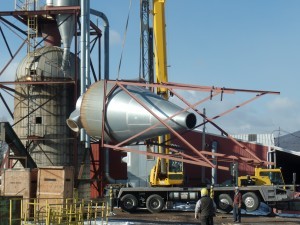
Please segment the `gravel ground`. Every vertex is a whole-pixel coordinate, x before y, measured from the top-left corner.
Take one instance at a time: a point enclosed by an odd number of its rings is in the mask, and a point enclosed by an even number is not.
[[[113,223],[124,224],[177,224],[187,225],[188,224],[201,224],[196,220],[194,218],[194,212],[170,211],[164,211],[160,213],[156,214],[151,214],[146,211],[142,210],[135,213],[131,213],[123,212],[118,209],[114,209],[115,216],[110,216],[109,221]],[[241,224],[254,225],[262,224],[267,225],[279,224],[292,225],[300,224],[300,218],[285,217],[273,216],[257,216],[243,215]],[[232,222],[232,214],[222,214],[218,213],[214,219],[214,225],[227,225],[238,224]]]

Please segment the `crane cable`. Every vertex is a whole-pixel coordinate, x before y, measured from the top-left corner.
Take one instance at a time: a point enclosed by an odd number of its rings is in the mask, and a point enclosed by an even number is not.
[[[132,0],[130,0],[129,6],[129,10],[128,12],[126,24],[125,28],[123,41],[122,45],[122,49],[119,63],[117,76],[117,80],[119,80],[120,76],[120,72],[122,60],[124,49],[126,40],[126,36],[128,28],[129,19],[131,10],[132,2]]]

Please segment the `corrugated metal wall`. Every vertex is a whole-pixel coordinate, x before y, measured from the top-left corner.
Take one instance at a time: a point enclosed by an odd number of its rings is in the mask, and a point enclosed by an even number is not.
[[[211,145],[214,140],[218,143],[217,150],[218,153],[223,153],[229,155],[236,155],[251,158],[249,154],[240,147],[227,138],[225,137],[210,134],[206,134],[205,142],[207,151],[211,151]],[[201,185],[201,167],[189,164],[184,164],[185,176],[186,179],[185,182],[187,186],[197,186]],[[254,144],[248,143],[242,143],[246,146],[256,155],[262,160],[267,160],[267,155],[268,147],[261,145]],[[194,131],[186,134],[184,136],[188,142],[198,149],[201,149],[202,144],[201,142],[202,138],[202,133]],[[254,173],[254,167],[245,163],[240,163],[238,168],[239,172],[238,175],[245,175]],[[229,171],[217,170],[217,181],[216,183],[220,184],[232,178]],[[205,168],[205,174],[206,180],[211,181],[211,168]],[[218,162],[218,165],[230,167],[230,162]],[[188,154],[193,155],[193,152],[185,152]],[[179,142],[175,140],[179,145]]]

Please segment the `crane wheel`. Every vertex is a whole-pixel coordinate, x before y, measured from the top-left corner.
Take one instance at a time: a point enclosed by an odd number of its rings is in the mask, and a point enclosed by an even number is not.
[[[130,194],[125,194],[127,195],[124,195],[121,199],[120,205],[123,210],[129,212],[134,212],[137,208],[138,203],[137,199],[134,195]]]
[[[152,195],[151,195],[147,198],[146,202],[146,206],[149,212],[150,211],[152,213],[158,213],[162,210],[165,205],[165,203],[163,199],[160,195],[154,194]]]
[[[257,195],[253,192],[248,192],[244,194],[243,193],[242,199],[247,211],[251,212],[257,210],[258,206],[259,208],[260,202],[260,201]]]
[[[233,208],[232,209],[233,201],[230,195],[228,194],[220,194],[217,199],[217,205],[218,209],[222,212],[227,213],[231,212]]]

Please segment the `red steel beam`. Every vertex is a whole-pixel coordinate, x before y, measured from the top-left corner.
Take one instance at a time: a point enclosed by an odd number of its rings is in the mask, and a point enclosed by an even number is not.
[[[17,85],[15,84],[22,85],[51,85],[68,84],[75,84],[75,82],[74,80],[62,81],[52,81],[48,80],[50,81],[8,81],[0,82],[0,88],[3,85]]]
[[[214,120],[231,112],[247,104],[248,104],[253,101],[261,97],[266,94],[268,93],[260,93],[258,94],[254,97],[244,102],[229,109],[211,118],[210,119],[210,120]],[[196,126],[199,127],[203,125],[208,122],[204,122],[198,125]]]
[[[201,103],[213,97],[218,94],[228,93],[232,93],[237,91],[254,93],[258,93],[255,97],[248,100],[210,119],[206,118],[207,121],[211,123],[218,129],[224,133],[228,138],[234,142],[239,146],[250,154],[254,159],[252,159],[245,157],[227,156],[223,155],[222,158],[235,161],[252,162],[258,164],[272,164],[272,163],[261,160],[251,152],[251,150],[234,139],[226,132],[216,124],[210,120],[212,120],[229,113],[235,109],[245,105],[266,94],[279,94],[279,92],[270,91],[250,90],[226,88],[220,88],[205,86],[189,85],[168,83],[163,85],[154,83],[155,84],[148,84],[135,82],[119,81],[114,81],[108,80],[107,83],[113,83],[115,89],[117,85],[118,86],[154,116],[158,119],[160,123],[158,123],[135,135],[130,138],[115,145],[114,144],[115,148],[119,148],[122,145],[159,125],[161,123],[165,125],[171,132],[193,151],[205,161],[211,167],[216,167],[209,160],[205,155],[215,155],[211,153],[206,151],[200,152],[188,143],[186,140],[170,127],[166,123],[166,122],[182,112],[191,109],[195,110],[199,115],[203,117],[198,111],[195,107]],[[186,108],[172,116],[162,120],[156,116],[153,112],[138,99],[129,92],[123,85],[132,85],[146,87],[161,87],[163,86],[178,97],[182,101],[188,106]],[[212,92],[211,96],[204,99],[193,104],[188,103],[185,99],[175,92],[173,89],[180,89],[183,87],[190,90]],[[182,153],[177,153],[184,157],[195,160],[199,162],[198,158]],[[110,95],[104,95],[105,99],[104,103],[106,102],[106,98]],[[175,160],[179,161],[178,158],[175,157]],[[159,155],[156,156],[160,157]],[[104,120],[103,123],[104,126]]]
[[[0,16],[19,16],[38,15],[48,15],[67,14],[79,14],[80,12],[80,6],[61,6],[59,7],[44,7],[47,9],[43,10],[39,10],[19,11],[0,11]]]
[[[161,124],[159,122],[154,125],[151,126],[144,130],[129,138],[123,141],[116,145],[119,146],[120,146],[133,139],[139,136],[156,127]],[[170,120],[181,113],[186,111],[190,109],[192,107],[188,107],[184,109],[163,120],[165,122],[169,121]],[[201,104],[211,98],[209,97],[207,97],[193,104],[193,106],[194,106]],[[214,93],[214,96],[220,94],[218,93]],[[151,111],[148,111],[153,115],[155,114]]]
[[[203,161],[188,160],[186,159],[174,157],[173,158],[171,154],[165,154],[155,153],[140,151],[136,149],[121,147],[116,146],[114,145],[104,144],[104,147],[111,148],[109,149],[124,151],[129,152],[146,155],[150,156],[163,158],[172,160],[176,161],[180,161],[183,162],[200,166],[211,167],[210,164],[207,163]],[[228,167],[220,166],[218,166],[219,169],[228,171],[229,169]]]
[[[142,106],[149,112],[158,120],[167,128],[168,128],[171,133],[172,133],[188,147],[194,152],[198,155],[201,156],[204,161],[210,165],[210,167],[216,168],[214,167],[216,166],[212,163],[192,145],[187,141],[172,128],[165,122],[159,118],[156,114],[152,113],[150,108],[148,107],[141,101],[133,95],[121,84],[119,84],[119,87],[125,92],[129,95]]]

